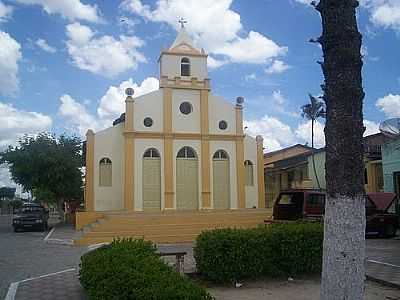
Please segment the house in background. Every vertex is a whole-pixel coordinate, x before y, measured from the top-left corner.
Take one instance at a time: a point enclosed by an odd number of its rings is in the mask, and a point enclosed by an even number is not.
[[[269,153],[264,154],[264,162],[266,201],[267,207],[272,207],[274,201],[282,190],[293,189],[326,189],[325,172],[325,148],[313,149],[310,147],[298,144],[290,147]],[[385,191],[394,191],[393,181],[400,182],[400,150],[396,152],[396,147],[400,146],[400,142],[385,144],[392,140],[380,133],[369,136],[364,137],[365,187],[365,191],[368,193],[384,191],[384,171],[382,165],[382,155],[381,148],[385,147],[392,157],[387,157],[385,161],[387,167],[385,184],[390,181],[391,183]],[[314,153],[315,169],[314,173],[312,161],[312,153]]]
[[[293,146],[272,152],[264,154],[265,191],[266,207],[272,207],[273,203],[281,190],[284,190],[294,188],[312,188],[312,183],[309,177],[308,157],[312,151],[311,147],[304,145],[298,144]]]
[[[399,195],[400,191],[400,139],[394,139],[382,145],[382,167],[383,171],[384,191],[387,192],[393,192]]]

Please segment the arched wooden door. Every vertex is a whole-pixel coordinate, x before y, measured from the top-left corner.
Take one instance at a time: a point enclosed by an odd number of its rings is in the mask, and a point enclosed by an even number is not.
[[[143,156],[142,174],[143,188],[143,211],[161,210],[161,161],[159,152],[155,148],[151,148],[146,150]]]
[[[230,173],[229,158],[226,152],[222,150],[218,150],[213,157],[213,197],[214,209],[230,209]]]
[[[192,148],[188,147],[184,147],[178,151],[176,162],[176,205],[177,209],[184,210],[198,210],[198,159],[196,153]]]

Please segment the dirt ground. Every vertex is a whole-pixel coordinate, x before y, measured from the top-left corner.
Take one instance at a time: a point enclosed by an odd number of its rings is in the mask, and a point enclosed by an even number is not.
[[[319,277],[318,279],[306,279],[289,281],[275,280],[268,279],[264,281],[250,282],[243,282],[243,285],[239,288],[225,286],[227,287],[212,287],[208,289],[212,295],[216,297],[217,300],[257,300],[261,299],[270,300],[319,300],[320,284]],[[365,298],[367,300],[400,300],[400,289],[397,289],[381,285],[367,280]]]

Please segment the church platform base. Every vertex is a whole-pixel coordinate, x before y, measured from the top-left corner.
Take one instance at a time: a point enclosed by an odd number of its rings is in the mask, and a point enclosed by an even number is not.
[[[174,211],[152,212],[104,212],[95,216],[98,218],[82,228],[82,237],[74,241],[76,245],[88,245],[106,242],[110,242],[115,238],[143,238],[160,244],[193,242],[201,231],[219,228],[251,228],[263,224],[264,220],[272,218],[272,209],[244,209],[242,210],[220,210],[198,211]]]

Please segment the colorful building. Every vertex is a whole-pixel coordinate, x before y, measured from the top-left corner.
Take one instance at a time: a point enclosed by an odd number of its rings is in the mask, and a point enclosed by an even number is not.
[[[144,212],[153,213],[170,211],[174,212],[214,210],[230,210],[265,207],[263,147],[263,141],[261,136],[254,138],[243,133],[243,98],[238,97],[235,105],[212,93],[207,70],[207,54],[194,46],[183,26],[170,48],[162,51],[159,58],[160,88],[156,91],[135,98],[130,89],[127,93],[125,114],[115,121],[113,126],[95,133],[91,130],[87,131],[86,162],[85,211],[78,215],[79,228],[102,216],[106,218],[119,212],[130,213]],[[202,222],[207,223],[207,218]]]
[[[384,190],[386,192],[393,192],[399,195],[400,191],[400,139],[396,139],[386,143],[382,145],[382,166],[383,170]]]

